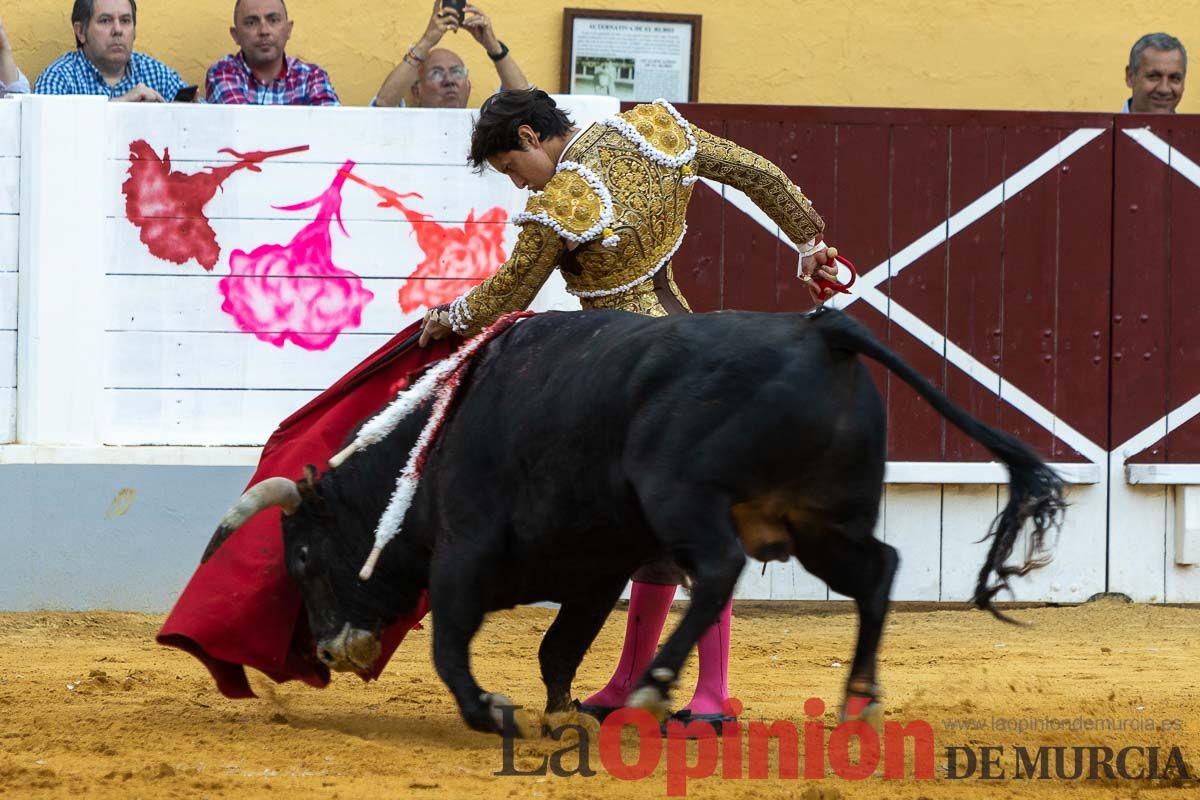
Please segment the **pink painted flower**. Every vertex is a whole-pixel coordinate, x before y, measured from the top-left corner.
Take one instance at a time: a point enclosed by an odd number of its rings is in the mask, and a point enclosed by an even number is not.
[[[278,347],[288,341],[307,350],[324,350],[330,348],[343,330],[360,326],[363,308],[375,297],[358,276],[335,266],[332,259],[331,221],[336,218],[343,234],[348,236],[341,219],[341,191],[354,162],[347,161],[329,188],[314,200],[280,209],[291,211],[318,206],[317,218],[308,224],[286,245],[261,245],[248,254],[238,249],[230,255],[230,275],[220,281],[220,290],[225,298],[221,309],[231,315],[242,330]]]

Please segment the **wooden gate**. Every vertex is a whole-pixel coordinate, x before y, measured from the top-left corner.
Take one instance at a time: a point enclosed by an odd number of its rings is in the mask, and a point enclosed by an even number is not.
[[[1052,565],[1026,579],[1022,595],[1071,601],[1105,590],[1126,591],[1143,600],[1197,599],[1200,583],[1189,566],[1176,565],[1175,512],[1185,493],[1173,483],[1200,483],[1200,338],[1197,290],[1200,286],[1200,168],[1200,127],[1195,120],[1079,114],[692,105],[680,109],[695,124],[749,147],[782,166],[825,216],[829,236],[863,273],[852,297],[837,301],[972,414],[1019,436],[1070,475],[1072,507]],[[889,412],[888,460],[891,468],[880,533],[907,557],[895,595],[912,599],[960,599],[968,594],[986,522],[980,510],[1001,502],[1004,476],[980,471],[990,456],[924,405],[910,388],[872,367]],[[808,294],[795,278],[796,254],[784,236],[739,193],[707,181],[692,203],[689,237],[674,264],[680,285],[696,309],[800,310],[809,307]],[[1180,525],[1179,549],[1196,547]]]

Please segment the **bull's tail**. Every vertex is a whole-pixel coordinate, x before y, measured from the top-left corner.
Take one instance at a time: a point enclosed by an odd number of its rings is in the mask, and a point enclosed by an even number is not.
[[[992,603],[994,596],[1002,590],[1012,591],[1008,581],[1011,576],[1022,576],[1048,563],[1050,556],[1045,536],[1051,529],[1060,527],[1065,505],[1063,480],[1035,452],[1014,437],[977,420],[955,404],[898,356],[883,345],[863,326],[841,312],[821,309],[812,315],[813,320],[831,348],[845,350],[866,356],[880,363],[909,385],[940,413],[970,437],[984,446],[1008,467],[1010,478],[1009,502],[995,519],[989,532],[993,540],[986,561],[980,571],[973,600],[975,605],[1008,622],[1014,622],[999,612]],[[1019,534],[1027,522],[1032,525],[1023,564],[1007,565]]]

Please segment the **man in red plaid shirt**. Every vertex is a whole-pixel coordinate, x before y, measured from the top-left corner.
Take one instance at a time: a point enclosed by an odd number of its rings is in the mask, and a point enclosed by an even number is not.
[[[294,23],[288,19],[286,6],[283,0],[236,0],[234,12],[234,25],[230,30],[231,36],[240,47],[240,52],[225,57],[208,69],[206,81],[207,102],[222,104],[292,105],[341,105],[327,73],[320,67],[286,55],[285,47],[290,37]]]

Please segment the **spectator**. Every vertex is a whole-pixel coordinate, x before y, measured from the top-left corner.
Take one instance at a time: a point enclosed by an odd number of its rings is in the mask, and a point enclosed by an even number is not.
[[[1123,113],[1174,113],[1183,95],[1187,64],[1186,50],[1179,40],[1165,33],[1153,33],[1142,36],[1132,47],[1126,73],[1126,84],[1132,91],[1132,97],[1125,102]]]
[[[0,20],[0,98],[9,93],[28,93],[30,88],[28,80],[16,65],[2,20]]]
[[[225,57],[208,69],[206,81],[208,103],[268,105],[340,105],[340,101],[325,70],[318,66],[286,55],[285,49],[295,23],[289,19],[285,2],[281,0],[236,0],[234,11],[234,25],[230,29],[231,36],[240,48],[240,52]]]
[[[34,89],[37,94],[71,95],[98,95],[121,101],[142,102],[161,102],[172,100],[185,83],[175,71],[156,59],[133,51],[136,34],[137,0],[75,0],[71,16],[77,49],[58,58],[38,78]]]
[[[460,27],[466,29],[485,50],[495,65],[503,90],[532,88],[504,43],[495,36],[490,18],[477,6],[465,5],[461,23],[456,10],[442,7],[441,0],[435,0],[432,14],[424,34],[407,52],[385,80],[371,104],[377,106],[406,106],[404,98],[411,88],[416,108],[466,108],[472,88],[467,69],[461,58],[451,50],[436,47],[447,31],[457,32]]]

